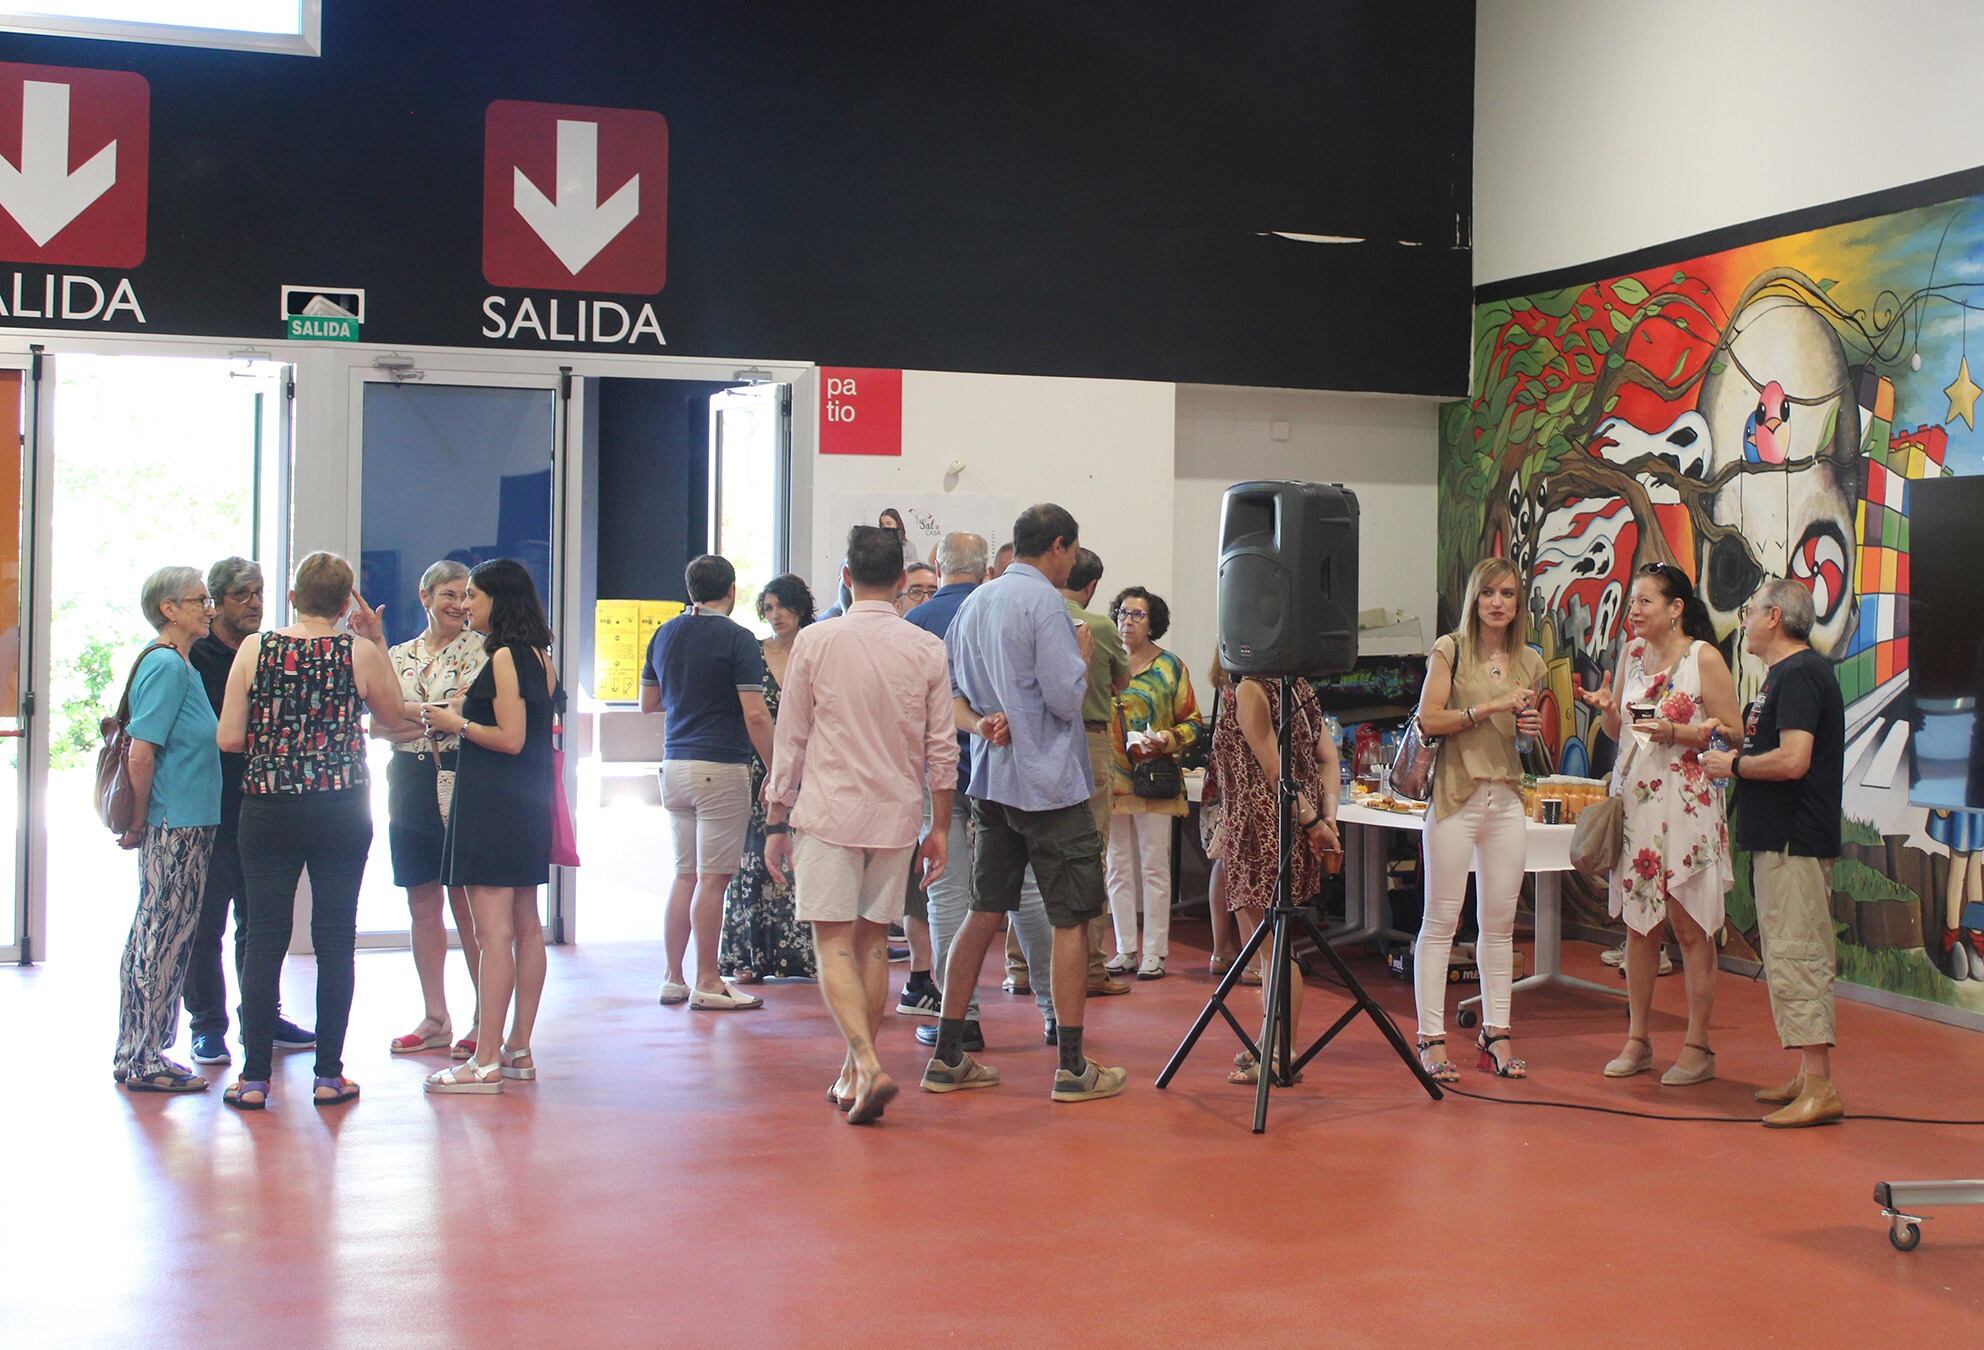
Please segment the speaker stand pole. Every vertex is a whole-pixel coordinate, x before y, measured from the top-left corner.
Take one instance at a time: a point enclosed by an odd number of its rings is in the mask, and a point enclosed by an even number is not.
[[[1295,903],[1292,896],[1295,799],[1300,788],[1290,773],[1293,713],[1291,681],[1299,676],[1280,677],[1278,746],[1282,773],[1278,786],[1277,847],[1278,871],[1274,902],[1155,1082],[1163,1090],[1186,1062],[1215,1015],[1222,1016],[1257,1063],[1257,1086],[1253,1133],[1265,1133],[1271,1088],[1292,1086],[1300,1071],[1360,1015],[1369,1017],[1431,1098],[1440,1101],[1444,1094],[1387,1015],[1349,969],[1306,907]],[[1353,1003],[1298,1059],[1293,1057],[1292,981],[1301,978],[1294,961],[1294,936],[1299,925],[1335,972]],[[1269,964],[1263,983],[1264,1019],[1258,1046],[1225,1002],[1263,942],[1271,942]]]

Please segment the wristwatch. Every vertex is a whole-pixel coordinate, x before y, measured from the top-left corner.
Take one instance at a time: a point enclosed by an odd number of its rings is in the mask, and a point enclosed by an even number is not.
[[[1742,756],[1742,751],[1738,750],[1732,754],[1730,765],[1730,776],[1732,780],[1740,778],[1740,763]]]
[[[769,822],[764,826],[764,831],[767,835],[780,834],[787,834],[791,832],[791,827],[788,820],[774,823]]]

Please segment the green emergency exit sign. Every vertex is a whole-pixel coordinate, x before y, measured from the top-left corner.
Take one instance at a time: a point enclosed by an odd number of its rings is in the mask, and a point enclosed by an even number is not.
[[[353,342],[359,341],[361,323],[355,318],[339,316],[298,315],[287,318],[288,335],[289,339],[302,339]]]

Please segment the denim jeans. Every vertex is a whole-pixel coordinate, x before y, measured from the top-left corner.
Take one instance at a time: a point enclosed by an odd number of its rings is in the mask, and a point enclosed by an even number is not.
[[[242,994],[243,1079],[262,1082],[270,1077],[281,968],[291,937],[297,880],[307,867],[312,891],[311,934],[317,964],[316,1077],[330,1078],[342,1075],[342,1053],[353,992],[356,906],[372,835],[368,787],[286,795],[250,795],[244,800],[239,831],[240,856],[250,922]]]

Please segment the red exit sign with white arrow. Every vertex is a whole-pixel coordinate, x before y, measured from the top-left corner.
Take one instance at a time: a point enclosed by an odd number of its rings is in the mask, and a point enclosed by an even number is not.
[[[116,268],[137,267],[145,258],[149,144],[149,85],[135,72],[0,63],[0,259],[21,263]]]
[[[485,116],[483,276],[492,286],[652,296],[666,280],[666,229],[668,131],[665,119],[657,112],[503,100],[491,103]]]

